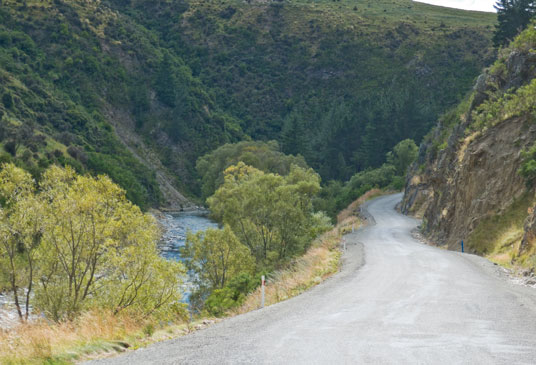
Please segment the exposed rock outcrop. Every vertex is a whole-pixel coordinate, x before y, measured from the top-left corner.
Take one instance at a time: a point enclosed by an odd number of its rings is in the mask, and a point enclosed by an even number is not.
[[[533,193],[527,194],[526,180],[518,173],[523,161],[522,151],[531,148],[536,140],[536,112],[513,113],[502,118],[501,113],[492,123],[481,125],[475,122],[480,113],[489,113],[490,107],[483,112],[479,106],[486,102],[501,106],[501,100],[517,97],[515,92],[536,78],[536,42],[529,47],[511,48],[504,51],[503,56],[497,63],[479,77],[470,100],[457,111],[443,117],[436,128],[421,145],[418,159],[409,173],[401,209],[404,213],[416,215],[423,218],[423,233],[438,244],[446,244],[451,249],[459,249],[459,241],[470,236],[484,219],[502,214],[521,196],[527,196],[532,200]],[[525,222],[525,234],[519,250],[530,250],[536,240],[536,215],[532,212]]]

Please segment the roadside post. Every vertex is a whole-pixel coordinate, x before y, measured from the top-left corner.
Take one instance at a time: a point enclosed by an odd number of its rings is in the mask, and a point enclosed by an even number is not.
[[[354,224],[352,224],[352,233],[354,233]]]
[[[265,277],[266,276],[262,275],[261,280],[261,308],[263,308],[265,304]]]
[[[343,243],[343,250],[346,251],[346,239],[344,238],[342,239]]]
[[[464,253],[464,243],[462,239],[461,244],[461,252]]]

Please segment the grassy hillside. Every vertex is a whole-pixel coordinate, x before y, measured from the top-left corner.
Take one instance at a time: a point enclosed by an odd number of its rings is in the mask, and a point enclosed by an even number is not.
[[[49,163],[71,164],[80,171],[105,172],[126,189],[131,200],[143,206],[159,205],[162,199],[154,168],[177,177],[172,183],[182,191],[199,195],[195,166],[195,159],[224,143],[247,139],[279,140],[285,153],[300,153],[327,179],[346,179],[355,171],[382,164],[385,153],[402,138],[421,139],[437,116],[463,97],[481,68],[491,59],[490,40],[494,15],[452,10],[401,0],[381,1],[295,1],[97,0],[2,0],[0,15],[0,98],[2,160],[14,159],[37,177]]]

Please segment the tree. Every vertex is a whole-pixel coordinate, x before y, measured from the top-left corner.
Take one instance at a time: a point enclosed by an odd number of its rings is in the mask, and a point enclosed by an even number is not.
[[[418,152],[418,148],[414,141],[410,139],[407,139],[400,142],[394,147],[392,151],[388,152],[386,156],[388,163],[393,165],[396,169],[396,174],[399,176],[405,176],[407,170],[411,164],[417,156]]]
[[[286,155],[279,151],[279,144],[275,141],[264,142],[258,141],[243,141],[235,144],[226,144],[207,154],[199,158],[197,162],[196,168],[201,178],[202,184],[202,194],[205,199],[212,195],[216,190],[220,186],[224,183],[224,172],[227,168],[240,162],[244,162],[246,165],[254,167],[262,171],[276,173],[280,175],[287,175],[290,171],[292,165],[296,165],[305,168],[309,167],[302,156],[296,156]]]
[[[142,213],[139,208],[127,201],[125,192],[105,176],[94,177],[77,175],[72,169],[53,166],[44,172],[42,180],[38,186],[27,172],[11,164],[4,164],[0,172],[0,268],[9,279],[18,313],[22,321],[28,318],[30,305],[43,311],[53,320],[75,317],[81,310],[95,308],[107,308],[116,313],[128,309],[144,315],[169,315],[180,298],[180,285],[184,270],[182,264],[167,261],[159,256],[156,244],[159,237],[159,230],[153,217]],[[23,305],[20,300],[22,287],[25,298]]]
[[[207,231],[194,234],[189,233],[187,239],[186,243],[181,252],[182,256],[185,260],[188,268],[194,271],[199,278],[203,281],[208,282],[212,289],[221,289],[225,287],[229,280],[237,276],[242,273],[252,273],[254,270],[254,261],[249,249],[240,242],[228,225],[225,225],[223,229],[208,229]]]
[[[13,98],[10,92],[5,92],[2,97],[2,101],[6,109],[10,109],[13,107],[14,101],[13,103]]]
[[[34,196],[35,186],[30,174],[11,164],[4,164],[0,173],[0,259],[2,269],[7,271],[18,315],[22,322],[28,319],[35,272],[36,253],[42,238],[44,225],[43,218],[43,204]],[[24,288],[23,292],[24,304],[21,303],[20,288]]]
[[[300,155],[309,156],[308,146],[308,139],[306,135],[306,129],[302,118],[297,111],[292,111],[286,118],[283,125],[281,136],[283,151],[288,154],[295,155],[302,154]]]
[[[219,221],[229,225],[241,242],[249,248],[259,264],[270,265],[289,256],[303,251],[311,239],[310,234],[312,207],[312,199],[320,191],[320,178],[312,169],[304,169],[292,164],[290,173],[285,177],[271,173],[265,173],[241,162],[228,168],[225,172],[225,182],[212,197],[207,200],[214,217]]]
[[[159,231],[153,218],[142,214],[139,208],[127,201],[124,191],[105,176],[93,177],[76,175],[73,170],[53,166],[44,173],[41,188],[43,199],[49,202],[46,211],[46,226],[40,247],[41,269],[38,288],[36,288],[36,305],[56,320],[74,316],[85,308],[103,306],[113,309],[115,313],[130,307],[136,308],[143,313],[148,314],[180,299],[179,287],[180,277],[183,272],[181,265],[166,262],[158,256],[156,245]]]
[[[174,107],[176,104],[176,79],[175,72],[170,54],[166,52],[161,62],[156,76],[155,87],[156,92],[160,101],[170,107]]]
[[[495,46],[499,46],[504,45],[511,41],[515,36],[529,24],[531,20],[536,14],[536,2],[533,0],[498,0],[495,6],[498,16],[498,23],[493,39]]]

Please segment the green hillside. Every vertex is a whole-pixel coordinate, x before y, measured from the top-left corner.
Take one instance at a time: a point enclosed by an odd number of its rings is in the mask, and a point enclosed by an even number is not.
[[[419,141],[439,115],[463,98],[480,70],[493,58],[490,41],[495,15],[446,9],[402,0],[380,1],[285,1],[65,0],[43,1],[2,0],[0,7],[0,99],[2,160],[15,160],[37,177],[50,163],[71,164],[79,171],[105,172],[127,190],[129,199],[144,207],[161,205],[163,198],[155,172],[165,171],[178,189],[193,196],[200,194],[195,168],[197,158],[223,144],[246,139],[278,140],[286,153],[301,154],[326,179],[344,180],[359,170],[380,165],[391,148],[405,137]]]

